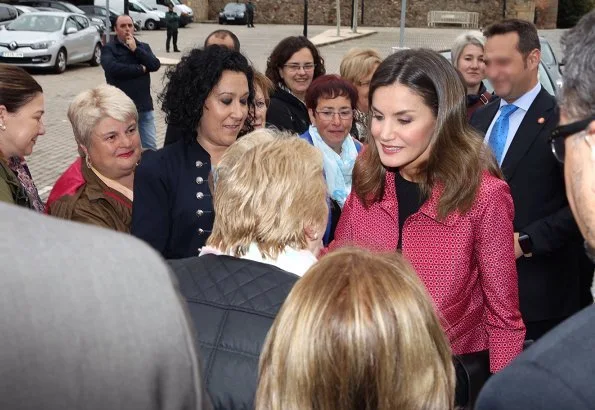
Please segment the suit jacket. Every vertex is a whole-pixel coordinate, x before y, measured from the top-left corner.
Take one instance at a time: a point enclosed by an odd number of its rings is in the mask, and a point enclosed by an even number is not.
[[[198,255],[212,230],[214,218],[214,212],[211,193],[208,182],[211,166],[210,155],[194,139],[190,143],[180,140],[157,151],[148,151],[144,154],[135,174],[134,189],[134,199],[132,213],[131,233],[147,242],[167,259],[177,259]]]
[[[593,389],[593,374],[595,374],[595,359],[593,352],[595,345],[595,306],[590,306],[561,324],[534,344],[507,368],[490,379],[480,394],[476,410],[524,410],[529,409],[552,410],[564,409],[581,410],[591,410],[595,408],[595,389]]]
[[[526,114],[504,158],[501,168],[510,187],[515,208],[514,231],[529,234],[533,244],[533,257],[522,257],[517,260],[521,312],[525,321],[539,321],[569,316],[580,309],[580,261],[583,257],[582,244],[579,231],[567,202],[564,181],[563,168],[553,155],[547,139],[558,123],[559,115],[555,99],[542,88]],[[471,124],[485,135],[500,106],[500,99],[498,98],[472,115]]]
[[[486,172],[483,176],[476,198],[469,212],[462,214],[454,211],[443,220],[438,220],[437,207],[442,191],[441,187],[435,187],[427,201],[421,206],[420,210],[409,217],[403,227],[402,252],[412,264],[436,306],[444,330],[455,354],[463,354],[490,349],[490,371],[495,372],[504,367],[521,352],[525,335],[525,329],[519,310],[518,283],[514,257],[512,222],[514,211],[509,189],[505,182],[490,175]],[[398,209],[394,172],[387,172],[383,199],[366,208],[354,191],[348,198],[343,209],[331,248],[353,244],[377,251],[395,252],[399,240]]]
[[[14,410],[42,409],[47,410],[83,409],[88,410],[122,409],[131,410],[198,410],[210,408],[202,387],[201,371],[194,327],[175,280],[163,260],[147,246],[129,235],[40,215],[18,207],[0,204],[0,253],[3,264],[0,276],[0,297],[3,315],[0,319],[0,408]]]

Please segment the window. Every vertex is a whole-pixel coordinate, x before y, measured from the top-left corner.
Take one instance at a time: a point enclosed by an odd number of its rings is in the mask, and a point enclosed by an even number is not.
[[[129,3],[129,11],[131,11],[139,13],[144,13],[146,12],[137,5],[133,3]]]
[[[6,21],[11,20],[8,9],[7,7],[2,7],[4,6],[0,5],[0,21]]]
[[[77,30],[78,32],[79,28],[79,27],[73,17],[69,17],[67,21],[65,27],[65,29],[73,28]]]
[[[74,18],[76,21],[78,25],[78,29],[81,30],[82,30],[89,27],[89,23],[88,19],[82,16],[74,16]]]

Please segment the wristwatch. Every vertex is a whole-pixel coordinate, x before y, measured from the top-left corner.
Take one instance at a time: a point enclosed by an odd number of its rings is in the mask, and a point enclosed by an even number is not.
[[[525,257],[530,257],[532,256],[533,246],[530,236],[526,234],[521,232],[519,235],[518,243]]]

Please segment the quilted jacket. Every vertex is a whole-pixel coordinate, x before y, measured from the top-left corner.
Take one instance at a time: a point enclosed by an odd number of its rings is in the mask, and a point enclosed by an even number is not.
[[[215,410],[220,409],[236,410],[254,408],[254,400],[257,384],[259,356],[266,336],[280,308],[294,284],[300,277],[268,264],[228,256],[208,254],[203,256],[168,261],[179,281],[180,291],[187,301],[192,319],[197,330],[203,366],[203,377]]]

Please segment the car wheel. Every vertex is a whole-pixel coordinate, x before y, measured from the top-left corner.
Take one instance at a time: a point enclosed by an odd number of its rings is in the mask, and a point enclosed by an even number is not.
[[[156,28],[156,22],[150,19],[145,22],[145,28],[148,30],[155,30]]]
[[[67,60],[67,56],[65,48],[61,48],[58,52],[57,54],[55,63],[54,68],[54,72],[57,74],[61,74],[66,70]]]
[[[89,62],[90,65],[94,67],[99,66],[101,63],[101,46],[98,42],[95,46],[91,60]]]

